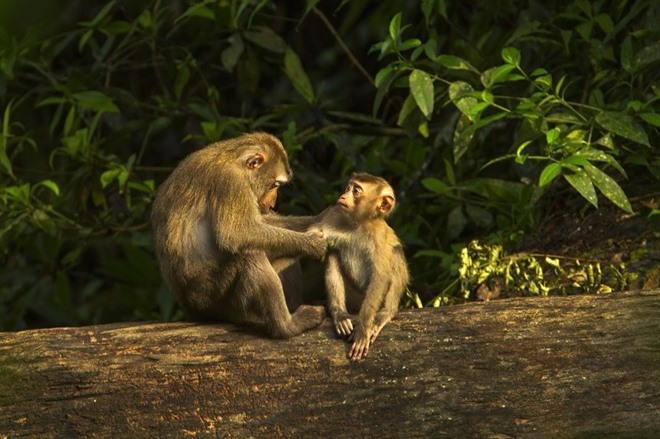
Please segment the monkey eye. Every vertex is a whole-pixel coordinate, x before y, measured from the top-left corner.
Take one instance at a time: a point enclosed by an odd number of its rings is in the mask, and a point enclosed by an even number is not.
[[[281,182],[277,181],[275,181],[271,187],[271,189],[275,189],[280,187],[282,184]]]
[[[360,187],[356,186],[354,186],[352,191],[354,196],[358,196],[362,193],[362,189]]]

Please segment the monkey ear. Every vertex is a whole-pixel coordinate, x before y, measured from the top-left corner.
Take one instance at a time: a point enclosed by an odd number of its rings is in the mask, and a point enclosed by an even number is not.
[[[378,207],[379,212],[383,214],[384,215],[388,215],[394,206],[395,201],[393,197],[389,195],[384,195],[381,197],[381,201]]]
[[[263,165],[265,161],[265,158],[263,154],[259,153],[255,153],[255,154],[248,158],[246,163],[246,167],[250,170],[254,170],[257,169]]]

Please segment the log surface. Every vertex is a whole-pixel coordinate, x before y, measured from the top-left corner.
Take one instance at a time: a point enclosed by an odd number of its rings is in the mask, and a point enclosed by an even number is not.
[[[348,344],[334,337],[329,320],[322,327],[290,340],[273,340],[226,325],[205,325],[189,323],[132,323],[0,333],[0,438],[31,437],[239,437],[488,437],[499,438],[580,437],[645,438],[660,437],[660,290],[645,292],[591,296],[510,299],[434,309],[404,310],[384,329],[366,360],[351,364],[346,358]]]

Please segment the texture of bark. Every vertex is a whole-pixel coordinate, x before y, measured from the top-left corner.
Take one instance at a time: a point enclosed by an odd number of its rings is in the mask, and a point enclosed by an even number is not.
[[[442,308],[403,311],[384,329],[366,360],[351,364],[346,358],[348,344],[334,337],[329,320],[320,328],[290,340],[273,340],[226,325],[207,325],[187,323],[124,323],[88,327],[35,330],[0,334],[0,437],[132,437],[378,437],[494,437],[580,437],[645,438],[660,437],[660,291],[590,296],[512,299]]]

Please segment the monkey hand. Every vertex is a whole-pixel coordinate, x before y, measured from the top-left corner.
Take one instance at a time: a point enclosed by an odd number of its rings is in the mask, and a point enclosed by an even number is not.
[[[352,344],[350,349],[348,353],[348,358],[352,361],[358,361],[367,356],[369,350],[370,344],[370,336],[369,334],[362,325],[358,323],[355,328],[354,332],[349,340],[352,339]]]
[[[352,335],[354,327],[357,322],[356,318],[354,315],[344,312],[339,312],[333,319],[336,331],[338,335],[346,337]]]
[[[311,257],[319,259],[323,259],[325,257],[327,249],[327,243],[325,237],[323,233],[320,229],[313,229],[304,233],[308,239],[307,254]]]

